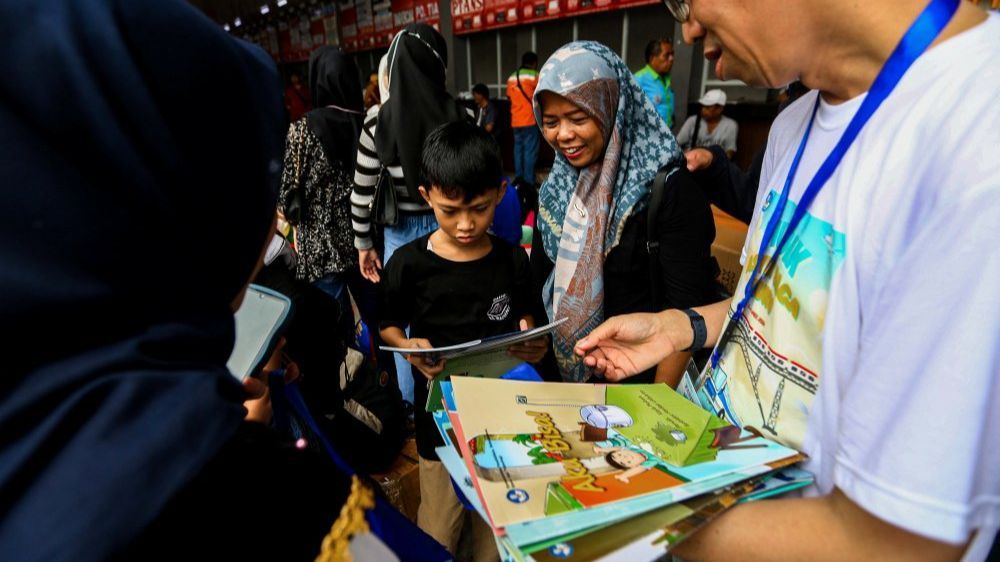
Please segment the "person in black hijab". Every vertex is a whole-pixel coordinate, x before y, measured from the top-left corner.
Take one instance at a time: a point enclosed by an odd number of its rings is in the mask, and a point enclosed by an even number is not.
[[[424,23],[415,23],[407,26],[395,36],[387,54],[389,80],[388,97],[384,99],[376,117],[367,119],[360,139],[352,205],[355,234],[355,247],[359,249],[362,273],[373,282],[378,282],[377,270],[382,264],[373,250],[374,242],[369,208],[380,172],[384,168],[391,178],[397,197],[400,216],[398,224],[386,228],[386,261],[394,248],[420,236],[408,236],[405,230],[429,232],[436,228],[430,208],[419,194],[420,176],[420,158],[424,141],[429,133],[444,123],[464,119],[472,120],[472,112],[459,104],[446,90],[447,46],[443,37],[432,27]],[[414,221],[415,216],[426,220]]]
[[[415,23],[408,26],[396,36],[389,50],[390,95],[379,111],[378,129],[375,136],[375,143],[380,162],[387,167],[398,162],[403,166],[403,174],[410,197],[418,199],[420,182],[419,165],[424,141],[429,133],[442,124],[466,118],[466,110],[457,104],[445,88],[448,57],[446,41],[433,27],[424,23]]]
[[[363,118],[363,103],[358,71],[353,61],[339,47],[325,46],[313,52],[310,58],[310,88],[317,107],[306,114],[304,118],[290,125],[287,137],[280,197],[284,214],[297,229],[296,237],[298,257],[294,272],[297,279],[315,284],[335,298],[340,298],[348,276],[357,269],[357,255],[353,247],[350,225],[350,197],[352,186],[352,175]]]
[[[260,257],[274,220],[283,126],[280,87],[274,63],[259,49],[231,37],[182,0],[0,0],[0,170],[3,199],[0,215],[0,335],[6,359],[0,389],[0,559],[24,561],[139,559],[311,559],[344,500],[346,482],[278,439],[265,426],[244,422],[244,390],[225,367],[234,341],[233,311]],[[226,104],[203,104],[205,90],[216,92]]]
[[[353,168],[362,125],[362,93],[356,65],[339,47],[321,46],[310,57],[310,88],[318,107],[290,125],[286,145],[280,200],[286,217],[295,225],[298,257],[290,280],[284,264],[269,265],[255,281],[290,296],[295,306],[289,323],[287,355],[303,369],[302,393],[341,452],[354,468],[366,473],[385,469],[395,460],[405,440],[405,420],[400,393],[390,388],[381,393],[379,431],[358,423],[343,409],[344,399],[340,386],[339,369],[345,358],[347,342],[354,339],[355,323],[347,287],[357,303],[363,319],[377,335],[377,287],[360,276],[350,228],[350,200]],[[395,378],[392,353],[379,351],[378,368]]]
[[[414,23],[407,26],[394,37],[387,54],[389,81],[389,96],[383,97],[381,107],[377,114],[366,119],[359,143],[354,179],[354,190],[351,198],[353,227],[361,274],[368,281],[379,283],[382,262],[375,244],[375,226],[372,221],[370,208],[379,180],[386,174],[392,181],[385,181],[384,188],[393,190],[397,199],[398,223],[383,228],[384,256],[387,263],[397,248],[435,230],[437,226],[432,210],[420,195],[418,189],[421,182],[420,158],[425,138],[436,128],[445,123],[465,119],[472,121],[473,113],[454,100],[446,90],[447,46],[443,37],[432,27],[424,23]],[[404,399],[412,403],[414,396],[411,369],[406,361],[397,355],[395,362],[398,383]]]

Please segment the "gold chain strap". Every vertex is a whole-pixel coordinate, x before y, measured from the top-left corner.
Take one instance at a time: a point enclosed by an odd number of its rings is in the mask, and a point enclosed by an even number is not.
[[[374,508],[375,504],[374,494],[357,476],[353,476],[350,495],[343,505],[339,516],[333,524],[331,530],[322,542],[321,551],[314,562],[353,562],[349,549],[350,540],[354,535],[370,532],[369,526],[365,518],[365,512]]]

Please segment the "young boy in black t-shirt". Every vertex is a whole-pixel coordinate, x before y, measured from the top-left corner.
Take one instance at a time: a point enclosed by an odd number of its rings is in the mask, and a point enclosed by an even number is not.
[[[434,211],[439,229],[398,249],[386,265],[381,284],[383,298],[381,336],[388,346],[407,348],[442,347],[535,326],[530,313],[540,296],[532,293],[528,258],[524,250],[488,234],[496,207],[505,193],[499,148],[490,134],[468,122],[453,122],[440,127],[427,136],[422,155],[423,182],[419,191]],[[420,355],[408,355],[407,360],[414,366],[417,445],[420,456],[421,504],[418,513],[418,526],[455,553],[463,520],[463,510],[453,490],[448,474],[438,461],[433,448],[443,445],[430,414],[425,411],[429,381],[444,370],[444,362],[432,363]],[[546,352],[547,342],[537,340],[512,347],[509,352],[527,362],[539,362]],[[495,546],[486,524],[473,517],[479,529],[475,529],[477,557],[496,558]],[[403,331],[409,326],[410,337]]]

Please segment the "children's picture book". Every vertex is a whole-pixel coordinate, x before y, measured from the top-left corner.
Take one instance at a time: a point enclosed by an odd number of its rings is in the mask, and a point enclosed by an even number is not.
[[[456,489],[463,494],[465,498],[479,516],[486,520],[487,516],[473,485],[472,481],[467,472],[464,468],[464,464],[456,449],[450,446],[435,447],[435,451],[439,459],[451,475]]]
[[[736,505],[788,492],[813,483],[813,475],[798,468],[789,467],[749,479],[726,487],[601,529],[595,532],[540,547],[522,549],[534,560],[541,562],[597,560],[626,560],[637,562],[660,560],[665,554],[728,509]]]
[[[728,424],[691,403],[665,385],[601,385],[525,382],[458,377],[451,380],[455,409],[451,417],[461,453],[494,528],[569,514],[645,496],[654,496],[663,501],[653,508],[675,503],[707,491],[704,487],[710,483],[713,489],[772,470],[772,465],[799,456],[795,451]]]
[[[659,560],[671,548],[685,539],[727,509],[738,503],[762,499],[807,486],[814,480],[811,474],[794,466],[770,472],[681,502],[665,506],[614,524],[602,525],[532,544],[517,545],[510,536],[496,537],[502,560],[534,560],[538,561],[620,559],[636,562]],[[439,410],[433,417],[447,445],[436,449],[441,461],[452,476],[457,488],[463,493],[478,515],[484,519],[488,518],[475,490],[469,473],[453,443],[454,433],[447,413]]]

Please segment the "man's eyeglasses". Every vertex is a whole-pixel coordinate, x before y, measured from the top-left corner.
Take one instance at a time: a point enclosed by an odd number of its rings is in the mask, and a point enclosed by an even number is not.
[[[663,0],[666,7],[671,14],[678,22],[683,23],[687,22],[690,16],[690,6],[686,0]]]

